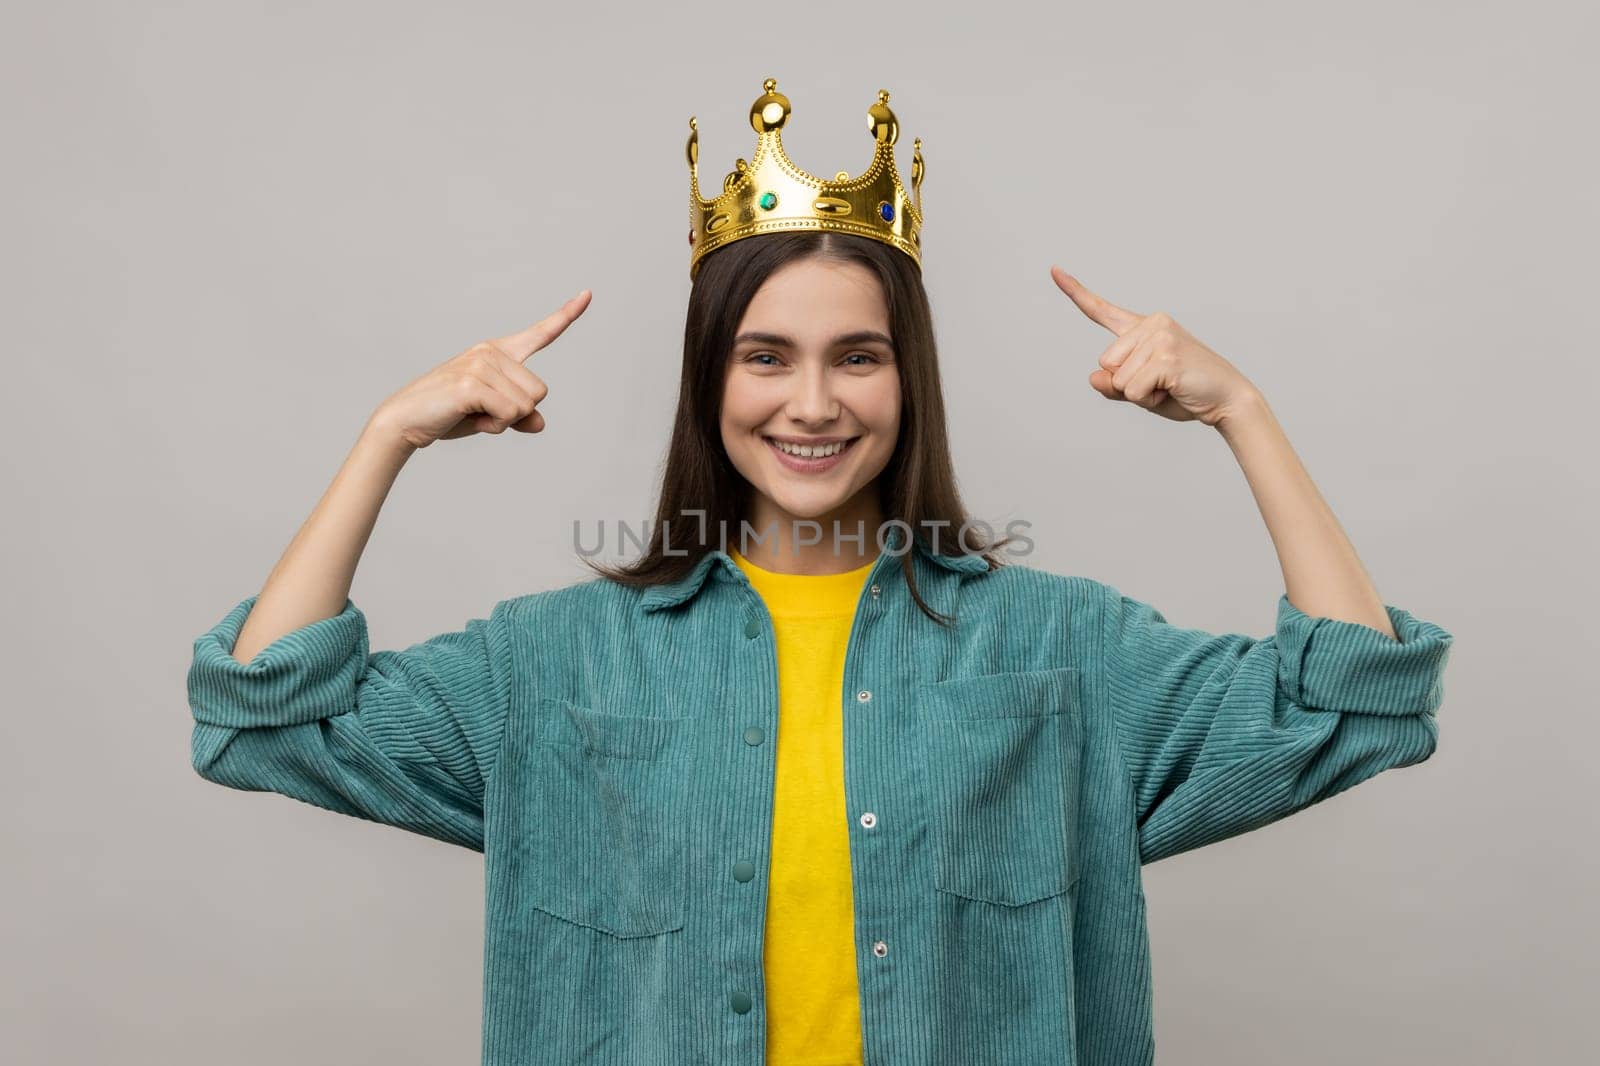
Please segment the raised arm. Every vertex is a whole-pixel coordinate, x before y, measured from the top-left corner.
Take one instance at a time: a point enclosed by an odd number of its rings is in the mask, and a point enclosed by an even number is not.
[[[1164,311],[1143,315],[1113,304],[1058,267],[1051,269],[1054,280],[1084,314],[1116,336],[1099,356],[1097,369],[1089,375],[1089,384],[1108,399],[1127,402],[1173,421],[1196,421],[1217,431],[1232,449],[1245,475],[1278,555],[1289,598],[1308,615],[1362,623],[1394,637],[1382,600],[1347,537],[1298,458],[1260,390],[1228,360],[1202,343]]]
[[[1162,312],[1142,315],[1112,304],[1057,267],[1053,279],[1085,315],[1114,334],[1088,383],[1108,399],[1125,401],[1174,421],[1197,421],[1221,434],[1241,465],[1278,555],[1286,586],[1272,635],[1218,634],[1169,624],[1157,608],[1103,585],[1098,616],[1098,668],[1137,807],[1140,855],[1146,863],[1258,827],[1341,791],[1387,768],[1409,765],[1430,757],[1437,744],[1436,718],[1452,636],[1440,627],[1383,602],[1339,524],[1318,491],[1259,390],[1234,366]]]
[[[542,321],[512,336],[477,344],[392,394],[375,410],[334,480],[272,570],[240,632],[232,655],[244,663],[282,634],[338,613],[347,599],[358,564],[382,506],[399,473],[413,453],[439,440],[514,429],[532,434],[544,429],[544,415],[535,408],[548,392],[544,382],[523,362],[556,338],[587,308],[590,298],[586,289]]]
[[[548,390],[522,362],[553,340],[588,306],[586,291],[540,322],[517,334],[475,345],[393,394],[373,413],[337,475],[272,571],[260,593],[243,600],[196,640],[186,686],[193,718],[192,764],[202,778],[237,789],[278,792],[316,805],[482,850],[482,800],[509,702],[515,601],[498,603],[489,616],[401,651],[370,652],[365,616],[348,597],[355,571],[387,493],[410,456],[434,441],[514,429],[535,434],[545,427],[537,406]]]

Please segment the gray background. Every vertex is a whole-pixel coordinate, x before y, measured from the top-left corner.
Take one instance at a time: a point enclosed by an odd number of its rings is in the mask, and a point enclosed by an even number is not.
[[[755,146],[745,113],[769,75],[795,104],[785,141],[799,165],[825,175],[869,162],[865,109],[885,87],[901,121],[900,166],[909,177],[911,137],[925,140],[926,280],[934,298],[958,472],[979,517],[1033,522],[1034,565],[1109,581],[1187,625],[1268,635],[1283,579],[1247,485],[1220,437],[1101,398],[1085,381],[1111,336],[1080,315],[1047,275],[1052,261],[1134,311],[1167,310],[1262,387],[1385,598],[1455,633],[1437,755],[1269,827],[1147,868],[1160,1062],[1257,1064],[1573,1062],[1595,1052],[1595,600],[1593,434],[1595,245],[1592,16],[1575,4],[977,5],[978,12],[813,3],[665,12],[520,4],[8,4],[3,17],[6,493],[3,968],[0,1059],[33,1063],[477,1062],[480,1035],[483,881],[479,855],[277,797],[226,791],[192,774],[184,681],[193,639],[261,583],[383,397],[476,341],[524,327],[585,286],[596,293],[587,315],[530,365],[550,383],[547,433],[447,441],[418,454],[393,491],[352,590],[380,647],[399,647],[483,615],[496,600],[585,578],[570,548],[573,520],[646,519],[675,396],[687,279],[685,136],[695,113],[708,185]]]

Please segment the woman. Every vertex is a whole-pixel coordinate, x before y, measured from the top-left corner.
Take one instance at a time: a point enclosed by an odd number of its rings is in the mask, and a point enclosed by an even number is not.
[[[1165,314],[1139,315],[1107,302],[1058,269],[1053,278],[1075,305],[1114,335],[1088,382],[1104,396],[1219,432],[1241,463],[1280,557],[1287,589],[1268,638],[1182,628],[1111,586],[1007,561],[967,527],[948,452],[933,333],[914,234],[774,230],[696,250],[678,412],[649,549],[636,561],[575,585],[500,601],[486,618],[401,651],[369,652],[365,618],[348,597],[356,564],[390,484],[416,449],[476,433],[543,432],[545,383],[525,364],[587,309],[587,290],[526,331],[472,347],[386,399],[264,587],[197,640],[189,681],[195,770],[230,788],[268,790],[486,853],[485,1062],[1139,1063],[1153,1060],[1150,972],[1140,865],[1259,827],[1434,751],[1449,633],[1381,600],[1254,385]],[[751,113],[764,138],[782,123],[772,82]]]

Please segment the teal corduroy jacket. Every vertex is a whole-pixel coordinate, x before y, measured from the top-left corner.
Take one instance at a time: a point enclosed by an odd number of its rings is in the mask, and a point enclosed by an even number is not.
[[[1153,1062],[1152,989],[1141,865],[1269,824],[1390,768],[1418,763],[1434,753],[1449,632],[1387,605],[1398,641],[1366,625],[1306,615],[1281,596],[1273,635],[1216,634],[1169,624],[1158,610],[1088,578],[929,552],[919,538],[909,556],[894,536],[863,587],[847,649],[843,692],[845,786],[865,1063],[875,1066],[1131,1066]],[[485,853],[486,927],[482,1062],[496,1066],[567,1063],[754,1066],[764,1061],[763,941],[779,697],[772,623],[761,599],[725,551],[710,551],[682,581],[641,591],[601,578],[497,602],[488,617],[402,650],[370,652],[364,615],[355,605],[282,636],[243,665],[229,653],[256,597],[247,598],[196,640],[188,680],[194,769],[209,782],[287,796]],[[899,570],[914,564],[923,598],[958,624],[942,629],[915,607]],[[734,869],[747,861],[758,874],[741,882]]]

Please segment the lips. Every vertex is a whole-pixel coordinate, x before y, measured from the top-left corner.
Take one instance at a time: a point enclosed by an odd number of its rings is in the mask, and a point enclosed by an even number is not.
[[[798,473],[816,474],[825,472],[838,465],[852,450],[861,438],[852,438],[836,453],[830,456],[807,458],[785,452],[771,438],[763,437],[763,441],[782,466]]]

